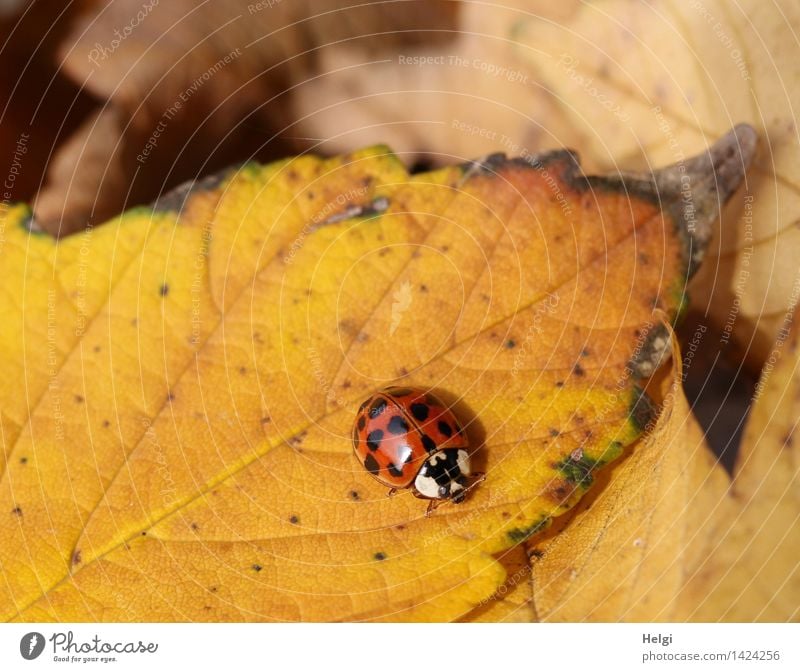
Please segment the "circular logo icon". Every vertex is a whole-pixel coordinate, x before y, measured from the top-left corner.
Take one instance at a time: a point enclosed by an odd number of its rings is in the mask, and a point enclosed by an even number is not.
[[[23,658],[27,660],[32,660],[38,657],[43,652],[45,644],[45,640],[42,634],[37,632],[31,632],[24,635],[20,642],[20,652]]]

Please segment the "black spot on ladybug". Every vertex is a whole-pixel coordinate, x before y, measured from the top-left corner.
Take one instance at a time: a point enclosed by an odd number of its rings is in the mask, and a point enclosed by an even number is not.
[[[354,490],[353,490],[349,492],[349,497],[354,501],[358,501],[360,500],[360,496],[358,492]]]
[[[387,406],[387,402],[384,398],[379,398],[374,402],[370,408],[369,413],[370,418],[374,419],[384,412]]]
[[[410,395],[413,391],[409,388],[401,387],[393,387],[386,390],[394,397],[402,397]]]
[[[408,424],[402,416],[396,415],[391,418],[389,422],[387,428],[392,434],[399,435],[408,433],[409,428]]]
[[[452,434],[452,429],[448,423],[444,421],[440,420],[437,425],[440,433],[449,438]]]
[[[296,525],[299,523],[299,519],[298,516],[294,515],[293,515],[291,517],[290,515],[289,521],[291,524]]]
[[[263,567],[261,565],[257,564],[253,564],[250,568],[256,572],[258,572],[262,571]]]
[[[375,451],[378,449],[380,443],[383,438],[384,434],[383,430],[378,429],[370,432],[367,436],[367,446],[370,450]]]
[[[436,451],[436,444],[433,439],[429,436],[425,434],[421,434],[421,441],[426,451],[430,453]]]
[[[382,552],[376,552],[374,555],[374,559],[378,561],[381,561],[386,559],[386,554]]]
[[[506,341],[505,347],[509,349],[513,349],[516,345],[516,342],[512,339],[508,339],[510,340]]]
[[[398,478],[403,476],[403,465],[398,466],[392,463],[388,466],[388,470],[390,474]]]
[[[14,515],[18,516],[22,516],[22,509],[18,506],[17,506],[12,509],[11,513]]]
[[[372,455],[368,454],[364,461],[364,465],[368,472],[375,475],[380,471],[380,467],[378,463]]]
[[[410,406],[411,413],[415,419],[421,422],[426,420],[429,414],[429,408],[427,404],[423,403],[415,403]]]
[[[366,422],[366,418],[362,415],[361,415],[358,420],[358,421],[357,425],[359,430],[363,430],[365,426]]]
[[[168,284],[165,283],[160,286],[159,291],[160,296],[164,297],[167,296],[169,292],[169,288]]]
[[[358,413],[359,411],[359,413],[363,411],[369,403],[370,400],[369,399],[365,401],[359,406]]]

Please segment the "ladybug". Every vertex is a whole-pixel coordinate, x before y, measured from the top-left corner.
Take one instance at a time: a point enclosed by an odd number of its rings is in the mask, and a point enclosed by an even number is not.
[[[379,481],[390,488],[390,496],[401,489],[411,489],[415,496],[430,500],[428,513],[443,501],[449,500],[457,504],[463,502],[468,491],[467,478],[471,476],[470,458],[467,439],[463,429],[447,406],[431,394],[421,389],[400,387],[389,387],[373,395],[361,405],[356,416],[352,435],[355,454],[367,471]],[[475,474],[481,481],[483,474]]]

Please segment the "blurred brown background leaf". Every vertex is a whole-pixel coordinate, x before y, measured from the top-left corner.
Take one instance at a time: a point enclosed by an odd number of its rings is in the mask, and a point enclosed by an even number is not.
[[[266,160],[308,149],[309,143],[292,136],[288,101],[293,89],[312,75],[328,44],[355,43],[374,61],[377,53],[419,43],[433,44],[448,39],[459,10],[458,3],[420,0],[347,5],[329,0],[245,2],[241,0],[171,1],[115,0],[104,6],[89,1],[65,7],[60,15],[36,2],[24,14],[7,17],[2,28],[11,41],[2,53],[4,70],[16,72],[29,56],[32,60],[17,82],[6,82],[10,113],[3,118],[3,148],[10,161],[20,133],[31,135],[23,173],[13,193],[13,200],[30,200],[38,189],[46,166],[46,179],[35,201],[35,221],[44,229],[59,236],[102,221],[128,207],[150,201],[177,184],[251,158]],[[44,25],[55,27],[40,44]],[[31,123],[31,107],[40,113]]]

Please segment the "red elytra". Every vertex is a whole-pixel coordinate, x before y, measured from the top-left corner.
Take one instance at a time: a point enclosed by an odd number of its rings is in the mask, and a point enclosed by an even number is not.
[[[469,446],[463,429],[447,406],[429,392],[414,388],[389,387],[373,395],[362,404],[357,414],[353,431],[353,444],[356,455],[367,471],[387,487],[399,489],[412,487],[417,474],[431,455],[446,449],[465,449]]]

